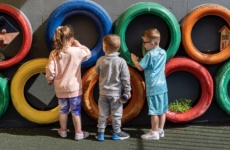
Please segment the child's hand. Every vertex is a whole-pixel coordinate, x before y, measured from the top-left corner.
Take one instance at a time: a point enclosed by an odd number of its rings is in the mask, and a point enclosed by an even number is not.
[[[80,47],[81,45],[78,40],[73,40],[72,43],[71,47],[72,46]]]
[[[134,62],[138,61],[139,57],[138,58],[135,54],[131,53],[131,58],[133,62]]]
[[[128,94],[128,99],[132,98],[131,97],[131,94]]]

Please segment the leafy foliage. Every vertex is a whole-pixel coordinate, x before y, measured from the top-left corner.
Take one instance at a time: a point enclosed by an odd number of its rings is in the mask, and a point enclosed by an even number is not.
[[[170,111],[179,112],[184,112],[192,108],[191,104],[192,100],[183,98],[182,98],[178,100],[176,100],[174,101],[169,103],[169,109]]]

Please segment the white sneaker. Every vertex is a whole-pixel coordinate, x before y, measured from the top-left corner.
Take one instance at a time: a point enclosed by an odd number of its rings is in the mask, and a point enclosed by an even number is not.
[[[62,138],[68,137],[67,136],[67,131],[61,131],[59,128],[58,133]]]
[[[75,135],[75,140],[80,140],[88,137],[89,135],[89,133],[87,132],[82,132],[81,134],[77,133]]]
[[[159,140],[159,133],[157,131],[153,131],[151,130],[147,133],[142,135],[141,138],[147,140]]]
[[[165,137],[164,136],[164,131],[158,131],[160,139],[161,138]]]

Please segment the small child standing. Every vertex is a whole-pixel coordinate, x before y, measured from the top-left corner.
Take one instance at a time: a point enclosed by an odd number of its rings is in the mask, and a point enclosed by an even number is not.
[[[55,49],[51,52],[49,57],[49,61],[46,67],[46,77],[49,85],[50,84],[54,83],[55,92],[57,97],[60,108],[59,122],[61,127],[58,132],[61,137],[67,137],[67,124],[69,109],[70,109],[72,114],[72,118],[75,130],[75,140],[80,140],[89,136],[89,132],[83,132],[81,128],[82,128],[81,123],[81,102],[82,96],[81,98],[82,93],[81,70],[81,62],[88,60],[91,56],[91,51],[86,47],[82,45],[76,40],[74,38],[74,34],[73,29],[69,26],[61,26],[56,29],[53,40]]]
[[[141,71],[145,70],[144,71],[146,86],[146,93],[149,110],[148,114],[151,115],[151,129],[148,133],[141,136],[142,139],[151,140],[159,140],[160,137],[164,137],[164,131],[163,129],[165,124],[166,118],[166,113],[168,110],[168,93],[166,79],[165,75],[166,53],[163,49],[159,47],[160,39],[160,34],[158,30],[156,29],[149,29],[144,32],[143,38],[142,36],[143,41],[143,45],[148,52],[147,53],[139,63],[138,60],[139,59],[136,55],[132,54],[131,53],[131,58],[136,68]]]
[[[95,66],[96,71],[99,75],[99,86],[100,94],[98,102],[99,110],[99,117],[97,126],[98,128],[98,132],[95,136],[97,140],[102,141],[104,140],[104,134],[107,123],[107,120],[111,112],[112,122],[112,129],[113,127],[112,136],[112,140],[119,140],[126,139],[130,137],[130,135],[122,131],[121,130],[121,120],[123,112],[123,104],[119,100],[123,90],[124,94],[128,95],[128,100],[131,96],[130,75],[128,67],[126,62],[123,58],[119,57],[118,51],[120,47],[120,37],[111,33],[103,38],[103,51],[105,52],[105,56],[103,56],[97,60],[96,67]]]

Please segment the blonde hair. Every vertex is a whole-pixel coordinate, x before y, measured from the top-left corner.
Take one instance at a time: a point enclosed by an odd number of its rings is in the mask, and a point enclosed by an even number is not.
[[[109,51],[114,52],[118,51],[120,48],[120,37],[118,35],[112,34],[108,34],[110,35],[106,35],[103,39],[103,43],[107,46],[106,47]]]
[[[70,42],[73,37],[74,37],[74,33],[72,27],[70,26],[62,26],[58,27],[55,31],[55,33],[53,39],[54,45],[53,45],[55,49],[59,51],[60,50],[62,50],[66,43]]]
[[[143,36],[149,39],[149,40],[153,40],[159,44],[160,40],[160,33],[157,29],[153,28],[151,28],[145,31]]]

